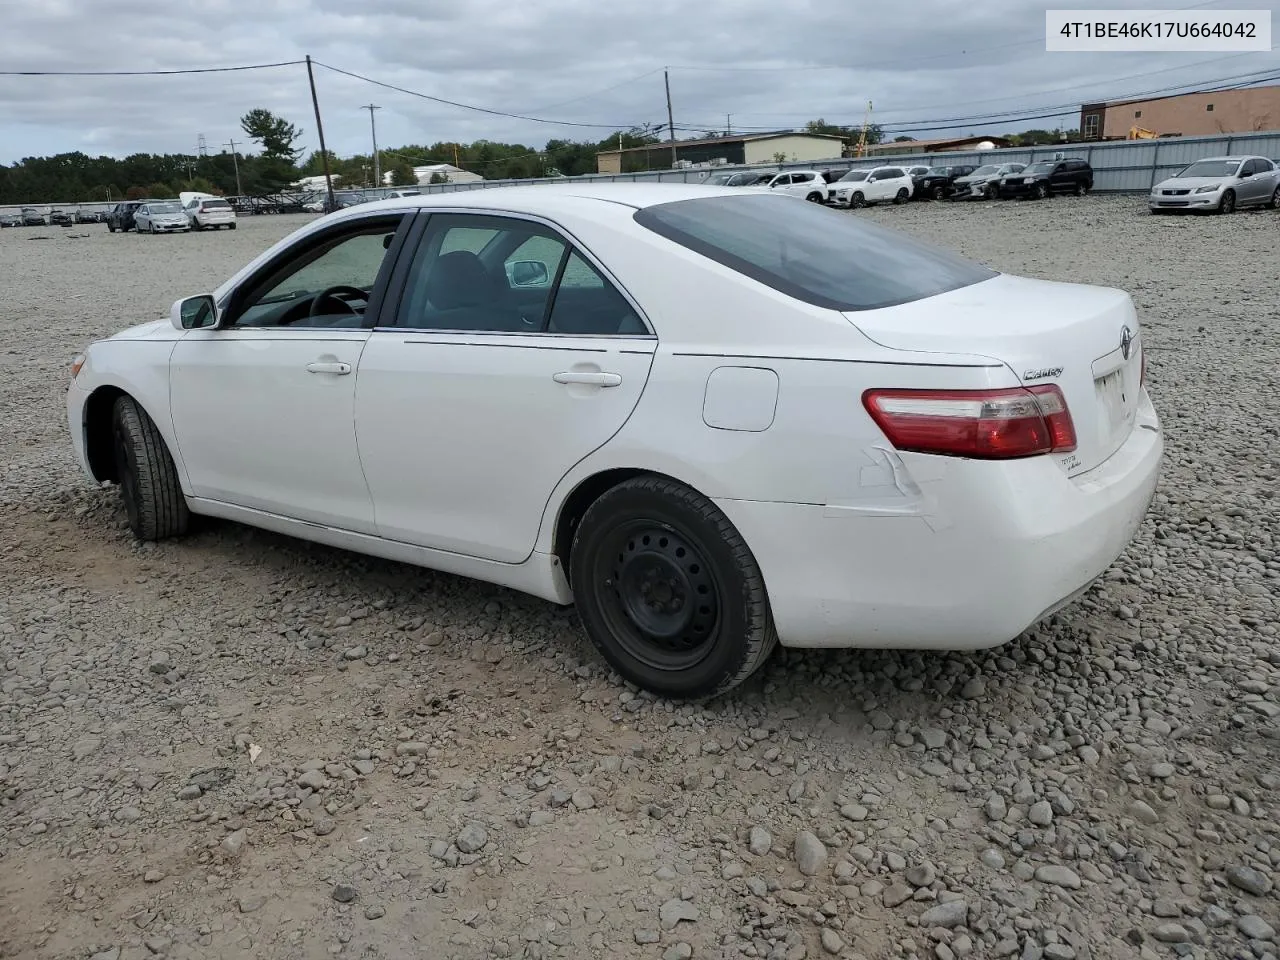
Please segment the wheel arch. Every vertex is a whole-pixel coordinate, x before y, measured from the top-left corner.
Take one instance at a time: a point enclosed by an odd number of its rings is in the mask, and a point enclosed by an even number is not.
[[[552,531],[551,552],[558,559],[567,581],[570,576],[570,558],[574,536],[579,522],[593,503],[609,490],[629,480],[639,477],[654,477],[680,484],[705,496],[695,485],[682,478],[658,470],[634,467],[612,467],[592,473],[580,480],[562,500],[556,512]]]
[[[133,396],[116,385],[102,385],[93,390],[86,400],[83,409],[83,425],[85,445],[85,458],[95,480],[115,483],[119,480],[113,450],[113,413],[116,400],[122,396]]]

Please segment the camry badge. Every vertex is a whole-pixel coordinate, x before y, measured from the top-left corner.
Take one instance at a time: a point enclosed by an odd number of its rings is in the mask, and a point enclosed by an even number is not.
[[[1120,346],[1123,358],[1127,361],[1130,357],[1132,347],[1133,337],[1131,332],[1127,325],[1122,327]]]
[[[1055,378],[1061,376],[1063,369],[1062,367],[1050,367],[1048,368],[1042,368],[1032,369],[1025,371],[1022,377],[1024,382],[1048,378]]]

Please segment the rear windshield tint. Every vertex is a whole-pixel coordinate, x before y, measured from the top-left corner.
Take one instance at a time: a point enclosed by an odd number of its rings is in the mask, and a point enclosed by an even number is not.
[[[691,250],[805,303],[841,311],[869,310],[916,301],[980,282],[998,275],[994,271],[849,214],[790,197],[744,196],[699,198],[665,203],[638,210],[634,217],[638,224]]]
[[[200,202],[204,209],[226,209],[231,207],[230,203],[225,200],[204,200]]]

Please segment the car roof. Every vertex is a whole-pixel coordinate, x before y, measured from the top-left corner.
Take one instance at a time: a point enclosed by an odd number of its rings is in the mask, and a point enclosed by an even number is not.
[[[667,183],[588,183],[473,188],[386,199],[360,205],[361,212],[383,209],[426,208],[456,206],[550,215],[571,209],[581,211],[583,200],[641,209],[663,203],[716,196],[739,197],[744,194],[736,188],[705,184]]]

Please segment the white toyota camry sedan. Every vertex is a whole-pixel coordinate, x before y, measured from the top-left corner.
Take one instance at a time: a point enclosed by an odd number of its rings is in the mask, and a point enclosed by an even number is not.
[[[1001,645],[1083,592],[1131,542],[1156,488],[1163,447],[1160,425],[1144,386],[1143,340],[1130,296],[1120,290],[1007,276],[824,206],[732,187],[574,183],[404,197],[350,208],[306,224],[211,292],[175,302],[170,316],[93,343],[75,363],[66,401],[72,442],[90,477],[119,484],[132,531],[146,541],[181,535],[197,513],[508,586],[577,609],[589,639],[624,678],[667,697],[703,697],[733,688],[783,646],[969,649]]]

